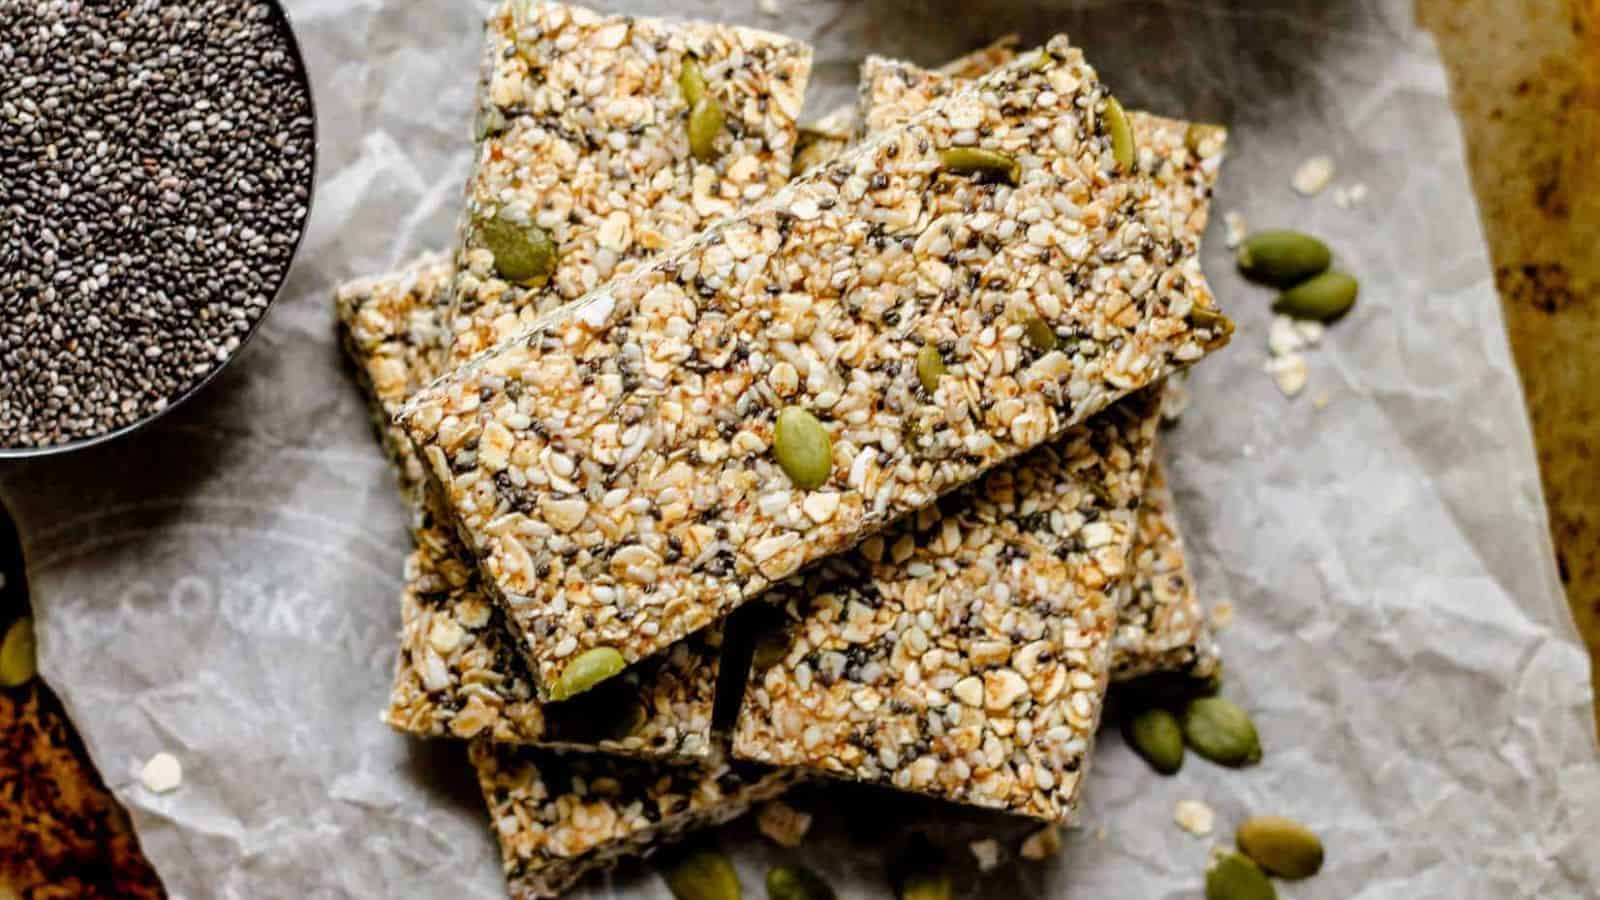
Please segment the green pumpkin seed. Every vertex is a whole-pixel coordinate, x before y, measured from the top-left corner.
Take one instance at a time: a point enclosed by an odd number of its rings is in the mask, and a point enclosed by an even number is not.
[[[698,160],[704,163],[710,163],[719,158],[720,154],[716,147],[716,139],[725,126],[725,117],[721,104],[714,96],[706,95],[695,103],[691,110],[688,123],[689,142],[692,155]]]
[[[1151,708],[1127,719],[1124,724],[1124,736],[1131,747],[1159,773],[1169,775],[1178,771],[1182,765],[1184,754],[1183,732],[1175,715],[1165,709]]]
[[[1133,133],[1125,111],[1117,99],[1108,95],[1106,99],[1104,124],[1111,140],[1113,156],[1119,169],[1124,172],[1131,172],[1135,166],[1136,156]]]
[[[798,866],[778,866],[770,869],[765,880],[769,900],[835,900],[835,892],[822,878],[809,869]]]
[[[1190,702],[1184,713],[1182,723],[1185,740],[1200,755],[1221,765],[1239,767],[1259,762],[1262,755],[1258,734],[1248,714],[1236,704],[1220,697],[1201,697]]]
[[[807,410],[797,406],[790,406],[781,411],[776,420],[773,445],[777,462],[797,487],[806,490],[816,489],[827,481],[832,469],[831,439],[821,422]]]
[[[1244,856],[1234,853],[1226,853],[1214,860],[1206,872],[1205,900],[1277,900],[1276,891],[1268,878],[1257,865]]]
[[[505,130],[507,124],[503,114],[497,105],[489,105],[485,107],[480,107],[474,117],[474,140],[479,143],[489,136],[500,133]]]
[[[693,107],[706,95],[708,88],[707,82],[696,60],[692,58],[685,58],[678,79],[680,90],[688,106]]]
[[[610,647],[600,646],[584,651],[569,661],[551,688],[549,699],[553,701],[565,700],[591,689],[597,685],[623,671],[626,667],[625,659],[619,651]]]
[[[943,168],[955,174],[972,175],[985,175],[1000,178],[1015,186],[1020,180],[1020,164],[1012,157],[1006,154],[977,147],[961,146],[940,151],[940,160]]]
[[[922,832],[913,832],[910,838],[892,857],[889,864],[889,875],[898,900],[950,900],[953,894],[951,878],[944,865],[943,852]]]
[[[1215,309],[1196,306],[1191,309],[1188,320],[1193,327],[1213,331],[1213,336],[1207,347],[1215,349],[1227,343],[1234,332],[1235,326],[1231,319]]]
[[[493,255],[495,268],[500,277],[511,282],[536,286],[545,283],[554,271],[557,256],[554,244],[545,230],[531,223],[516,223],[501,215],[481,223],[479,229],[484,244]]]
[[[714,849],[701,849],[679,857],[667,866],[662,874],[676,900],[740,900],[741,890],[736,872],[726,855]]]
[[[755,639],[751,664],[754,671],[764,671],[779,663],[788,655],[788,636],[782,628],[775,628],[771,630],[763,632]]]
[[[1199,155],[1203,155],[1207,152],[1217,152],[1221,148],[1211,146],[1222,139],[1225,134],[1225,129],[1217,125],[1201,123],[1191,123],[1185,131],[1185,145],[1190,152]]]
[[[36,643],[32,617],[24,616],[11,623],[7,629],[0,647],[0,687],[10,688],[19,686],[31,680],[36,675]]]
[[[1052,327],[1041,317],[1031,317],[1024,322],[1024,336],[1027,343],[1035,349],[1044,352],[1048,352],[1058,347],[1059,339]]]
[[[1312,319],[1323,322],[1332,322],[1346,314],[1356,301],[1359,291],[1359,284],[1353,276],[1341,271],[1328,271],[1299,284],[1282,293],[1273,304],[1274,312],[1298,319]]]
[[[936,346],[930,343],[925,345],[919,350],[916,360],[916,369],[921,386],[930,394],[934,394],[937,390],[941,378],[947,371],[941,354]]]
[[[909,877],[902,883],[897,896],[901,900],[951,900],[953,893],[951,878],[948,873],[939,872],[935,873],[922,873]]]
[[[1236,839],[1239,849],[1268,873],[1287,879],[1302,879],[1316,874],[1323,864],[1324,850],[1320,839],[1303,825],[1286,817],[1271,815],[1258,815],[1247,819],[1238,829]]]
[[[1281,287],[1292,286],[1325,271],[1331,263],[1331,252],[1326,244],[1314,237],[1294,230],[1277,229],[1258,232],[1248,236],[1236,250],[1236,262],[1241,272],[1252,280]]]

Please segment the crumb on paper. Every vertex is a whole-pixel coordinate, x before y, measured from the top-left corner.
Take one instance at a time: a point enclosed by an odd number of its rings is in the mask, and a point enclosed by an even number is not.
[[[1304,349],[1317,346],[1325,333],[1325,324],[1314,320],[1297,320],[1285,315],[1275,315],[1269,328],[1268,339],[1268,349],[1273,357],[1282,357]]]
[[[1180,800],[1174,808],[1174,820],[1179,827],[1197,837],[1205,837],[1212,833],[1215,821],[1215,814],[1212,808],[1203,802],[1195,800]]]
[[[1230,599],[1221,599],[1214,606],[1211,615],[1211,622],[1214,629],[1219,630],[1224,629],[1232,623],[1236,609]]]
[[[1020,849],[1020,855],[1025,859],[1032,861],[1043,861],[1055,855],[1060,851],[1062,844],[1059,829],[1053,825],[1048,825],[1028,836],[1022,843]]]
[[[764,803],[756,813],[756,824],[761,833],[779,845],[788,848],[794,848],[802,843],[812,824],[812,816],[780,801],[775,800]]]
[[[1104,826],[1099,826],[1094,833],[1095,839],[1099,842],[1104,842],[1108,836],[1108,829]]]
[[[1238,247],[1245,239],[1248,234],[1248,222],[1242,213],[1234,210],[1224,212],[1223,219],[1225,226],[1225,244],[1230,250]]]
[[[1331,397],[1328,391],[1319,391],[1313,399],[1313,404],[1316,409],[1320,410],[1326,408],[1331,401]]]
[[[1287,397],[1294,397],[1304,389],[1309,377],[1309,369],[1305,359],[1299,353],[1290,353],[1270,359],[1263,368],[1273,379],[1281,393]]]
[[[1335,187],[1333,197],[1335,204],[1342,209],[1350,209],[1360,204],[1367,197],[1368,189],[1364,183],[1357,183],[1347,186],[1342,185]]]
[[[971,841],[968,847],[975,859],[980,872],[988,872],[999,866],[1001,849],[999,842],[993,838]]]
[[[170,753],[158,752],[145,763],[140,772],[140,779],[144,787],[152,793],[165,794],[178,788],[182,782],[182,768],[178,759]]]
[[[1331,182],[1335,174],[1335,166],[1331,156],[1319,155],[1307,159],[1297,168],[1290,183],[1295,191],[1304,196],[1313,196],[1323,191]]]
[[[776,17],[781,15],[781,8],[778,0],[757,0],[757,5],[760,12],[768,16]]]

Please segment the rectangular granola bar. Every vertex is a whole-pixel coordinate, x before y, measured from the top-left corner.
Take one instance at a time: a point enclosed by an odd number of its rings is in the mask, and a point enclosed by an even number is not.
[[[474,742],[470,751],[500,847],[511,900],[544,900],[560,896],[588,873],[607,870],[622,858],[645,856],[694,830],[724,823],[742,815],[752,804],[780,795],[794,781],[793,774],[715,759],[704,763],[653,763]]]
[[[402,416],[485,573],[484,585],[505,603],[543,693],[576,654],[598,650],[634,663],[705,626],[808,563],[840,550],[1225,343],[1232,325],[1210,306],[1198,268],[1187,263],[1167,206],[1150,179],[1120,173],[1102,122],[1106,95],[1080,53],[1059,38],[1048,47],[947,96],[911,121],[868,139],[833,162],[583,299],[546,315],[530,330],[419,393]],[[797,437],[826,470],[815,489],[799,491],[773,448],[777,412],[803,409]],[[932,395],[920,386],[916,360],[926,346],[938,351],[947,370]],[[971,143],[1016,163],[985,173],[970,170]]]
[[[1104,703],[1117,610],[1125,598],[1138,506],[1159,420],[1158,387],[1132,396],[1015,463],[1006,465],[864,542],[856,552],[830,559],[768,592],[766,598],[785,614],[781,632],[758,634],[756,660],[734,733],[735,755],[1057,822],[1070,819]]]
[[[490,14],[480,86],[478,151],[469,177],[452,289],[452,359],[461,361],[526,328],[533,316],[592,291],[633,264],[699,232],[705,224],[769,193],[787,180],[795,146],[796,122],[811,64],[810,46],[790,38],[756,29],[598,13],[566,4],[508,0]],[[696,156],[690,143],[685,68],[696,70],[700,87],[723,118],[708,149]],[[512,259],[529,233],[548,241],[548,257]],[[496,240],[513,242],[511,251],[496,259]]]
[[[443,290],[454,268],[447,256],[428,253],[392,274],[350,282],[336,291],[335,302],[342,342],[353,363],[413,514],[412,535],[417,546],[408,558],[402,595],[402,626],[399,654],[385,721],[397,730],[425,737],[483,737],[503,742],[591,748],[643,755],[703,756],[711,751],[711,729],[720,655],[721,629],[709,628],[587,696],[563,703],[542,703],[536,697],[523,660],[511,651],[503,614],[481,592],[471,558],[441,517],[409,440],[396,430],[392,417],[407,396],[440,371],[446,353],[438,323],[443,311]]]
[[[1123,680],[1163,670],[1206,679],[1215,675],[1221,662],[1188,571],[1172,499],[1158,466],[1151,479],[1152,493],[1142,508],[1133,566],[1135,589],[1120,613],[1114,646],[1113,680]],[[1170,213],[1172,229],[1195,265],[1225,147],[1226,129],[1132,111],[1128,114],[1138,154],[1138,167],[1155,182]],[[889,128],[915,115],[949,92],[959,82],[946,70],[930,71],[902,62],[872,56],[863,65],[860,118],[868,132]],[[994,59],[993,50],[974,59]]]

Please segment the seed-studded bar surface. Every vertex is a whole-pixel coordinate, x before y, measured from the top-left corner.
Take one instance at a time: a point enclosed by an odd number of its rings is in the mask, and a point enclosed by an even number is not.
[[[826,560],[765,594],[784,615],[783,633],[762,635],[734,735],[735,755],[1058,822],[1071,817],[1103,705],[1118,607],[1125,598],[1138,505],[1159,419],[1159,392],[1153,387],[1123,401],[1047,445],[866,540],[856,551]]]
[[[1213,676],[1221,665],[1218,652],[1194,591],[1193,577],[1188,569],[1172,499],[1158,464],[1152,476],[1152,494],[1142,507],[1133,568],[1135,589],[1120,613],[1114,646],[1112,678],[1118,681],[1158,671],[1190,674],[1201,679]],[[1225,129],[1131,111],[1128,115],[1135,140],[1139,170],[1154,181],[1172,213],[1171,227],[1196,265],[1227,137]],[[886,129],[913,116],[950,91],[958,82],[944,71],[930,72],[902,62],[873,57],[864,62],[861,118],[869,131]]]
[[[705,224],[767,194],[788,179],[811,52],[808,45],[783,36],[746,28],[598,13],[571,5],[508,0],[490,15],[479,91],[477,151],[467,187],[449,324],[454,340],[452,358],[460,361],[524,329],[534,316],[593,290],[634,263],[698,233]],[[683,84],[686,65],[698,72],[703,88],[724,118],[704,153],[694,154],[689,135],[691,106]],[[496,256],[494,239],[526,243],[532,234],[547,242],[550,256],[510,266]]]
[[[1175,507],[1162,464],[1157,460],[1152,464],[1138,514],[1138,529],[1133,552],[1133,591],[1119,612],[1113,648],[1112,680],[1126,680],[1157,672],[1182,674],[1201,680],[1215,677],[1221,670],[1220,654],[1195,589],[1195,583],[1187,563]]]
[[[1107,96],[1077,50],[1058,38],[1047,47],[946,96],[910,121],[866,140],[836,160],[593,294],[545,316],[532,330],[466,365],[413,398],[403,417],[481,564],[485,586],[504,600],[543,691],[578,653],[603,647],[634,663],[706,625],[810,562],[839,551],[998,464],[1054,437],[1125,395],[1191,362],[1225,342],[1232,325],[1212,307],[1195,304],[1198,269],[1186,264],[1165,199],[1148,179],[1120,173],[1104,125]],[[822,483],[801,491],[774,457],[774,422],[780,409],[802,407],[817,418],[800,435],[813,451],[827,435]],[[962,160],[971,144],[1016,160],[1016,169],[975,174]],[[921,387],[915,359],[931,345],[946,370],[932,394]]]
[[[673,646],[668,652],[610,682],[593,694],[556,704],[538,701],[523,661],[506,635],[504,615],[480,590],[475,566],[434,503],[409,440],[392,423],[405,397],[438,373],[446,349],[437,323],[443,312],[443,292],[454,267],[444,254],[428,254],[388,275],[358,280],[337,290],[335,302],[343,344],[351,357],[413,514],[412,535],[416,546],[407,562],[401,599],[402,625],[399,655],[385,721],[397,730],[425,737],[489,738],[493,741],[602,749],[640,755],[703,756],[711,751],[711,728],[720,654],[720,627],[713,627]]]
[[[781,794],[793,781],[793,774],[728,763],[721,758],[703,763],[653,763],[474,742],[470,752],[499,843],[511,900],[544,900],[560,896],[587,874],[608,870],[623,858],[645,856],[697,829],[719,825],[743,814],[751,805]]]

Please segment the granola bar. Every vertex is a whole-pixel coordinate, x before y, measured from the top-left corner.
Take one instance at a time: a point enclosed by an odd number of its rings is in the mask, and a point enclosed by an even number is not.
[[[453,335],[452,359],[461,361],[524,329],[535,315],[590,292],[635,263],[697,233],[707,223],[773,191],[788,178],[812,51],[804,43],[769,32],[721,25],[604,14],[565,4],[507,0],[490,15],[480,87],[478,152],[468,183],[448,325]],[[503,279],[483,230],[491,221],[536,226],[550,239],[556,256],[552,272],[520,282]],[[701,161],[691,153],[687,120],[690,109],[679,80],[687,63],[696,67],[727,121],[714,142],[715,160]]]
[[[1134,562],[1135,589],[1131,601],[1120,612],[1114,647],[1113,680],[1123,680],[1162,670],[1207,678],[1216,674],[1220,660],[1188,571],[1176,517],[1162,472],[1152,474],[1152,494],[1142,509]],[[1187,253],[1196,260],[1226,142],[1226,130],[1132,111],[1129,117],[1139,155],[1139,168],[1150,176],[1167,199],[1174,231],[1181,236]],[[870,132],[892,127],[928,107],[959,83],[947,73],[925,71],[907,63],[872,57],[864,63],[861,118]]]
[[[584,754],[568,754],[474,742],[470,752],[500,845],[511,900],[543,900],[561,895],[588,873],[610,869],[620,858],[645,856],[694,830],[721,824],[741,815],[752,805],[782,793],[793,782],[793,774],[715,759],[706,763],[656,764]]]
[[[402,417],[485,574],[484,585],[506,606],[543,693],[576,654],[603,650],[635,663],[708,624],[808,563],[843,550],[884,526],[1225,343],[1232,325],[1216,310],[1171,223],[1173,212],[1149,179],[1120,173],[1102,121],[1106,95],[1079,51],[1057,38],[1048,47],[950,94],[909,122],[873,136],[831,163],[600,290],[542,317],[533,328],[414,396]],[[774,418],[785,406],[809,409],[827,435],[832,467],[817,490],[799,491],[773,456]],[[1016,159],[1015,179],[975,176],[941,153],[973,143]],[[921,390],[914,360],[926,345],[937,348],[947,369],[934,394]]]
[[[1120,603],[1125,599],[1137,510],[1159,420],[1158,388],[1131,396],[1055,441],[866,540],[856,552],[832,558],[768,592],[765,598],[785,614],[784,632],[755,637],[760,649],[734,733],[735,755],[1057,822],[1070,818],[1098,724],[1110,671],[1112,637]]]
[[[642,755],[703,756],[711,751],[711,730],[722,632],[713,626],[588,696],[564,703],[542,703],[536,697],[523,660],[511,650],[503,614],[481,592],[471,558],[440,515],[434,493],[425,490],[422,469],[409,442],[392,423],[403,399],[439,372],[446,352],[438,322],[453,266],[446,255],[427,254],[389,275],[355,281],[336,291],[335,302],[344,347],[352,360],[413,513],[412,533],[416,547],[407,560],[403,591],[400,651],[385,721],[397,730],[425,737],[487,738],[503,742],[591,748]]]

